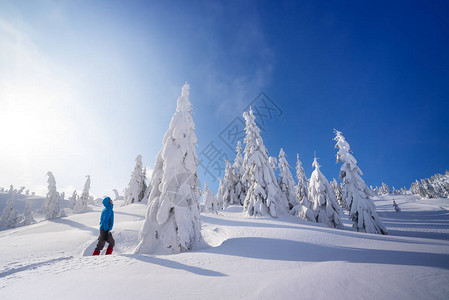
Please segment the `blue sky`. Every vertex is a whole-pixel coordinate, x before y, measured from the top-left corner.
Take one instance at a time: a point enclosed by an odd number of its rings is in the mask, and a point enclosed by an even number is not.
[[[172,115],[183,83],[189,82],[199,144],[198,153],[204,164],[211,145],[232,160],[233,154],[219,136],[250,104],[261,109],[259,94],[263,91],[279,109],[278,114],[266,118],[262,136],[271,156],[277,156],[282,146],[292,167],[298,152],[309,177],[315,151],[327,179],[338,177],[333,137],[333,128],[341,130],[350,144],[368,185],[379,185],[383,182],[398,187],[449,169],[449,103],[449,23],[447,16],[449,5],[444,1],[377,1],[372,3],[351,1],[193,1],[188,4],[182,1],[150,2],[146,1],[4,1],[0,4],[0,133],[3,141],[0,150],[0,185],[25,185],[33,190],[45,191],[47,170],[53,171],[59,189],[66,191],[82,188],[86,175],[92,175],[92,191],[97,196],[109,195],[114,187],[122,191],[128,182],[137,154],[142,154],[145,165],[151,169]],[[208,176],[200,166],[201,181],[206,180],[216,191],[218,171],[212,169]]]

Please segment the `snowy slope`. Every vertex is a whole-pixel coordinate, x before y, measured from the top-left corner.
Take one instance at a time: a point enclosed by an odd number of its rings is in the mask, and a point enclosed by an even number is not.
[[[386,236],[358,233],[349,230],[350,224],[346,221],[347,230],[330,229],[289,216],[277,219],[243,217],[241,207],[233,206],[218,215],[202,213],[202,234],[208,244],[192,252],[166,256],[132,255],[137,242],[137,235],[143,221],[147,205],[137,204],[115,208],[115,226],[113,232],[117,244],[112,256],[90,257],[96,242],[101,207],[96,207],[90,212],[0,232],[0,299],[242,299],[446,299],[449,295],[449,199],[423,200],[415,196],[393,196],[403,212],[399,214],[393,211],[392,196],[376,197],[375,203],[390,234]]]

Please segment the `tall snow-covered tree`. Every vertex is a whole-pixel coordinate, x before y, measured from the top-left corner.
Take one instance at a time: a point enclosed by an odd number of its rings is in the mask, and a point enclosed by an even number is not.
[[[73,211],[75,212],[73,213],[80,213],[86,211],[88,208],[90,186],[91,183],[89,175],[85,176],[87,177],[83,190],[83,191],[80,197],[78,197],[78,200]]]
[[[344,227],[341,221],[340,214],[341,210],[337,202],[337,200],[333,190],[330,184],[320,170],[320,166],[315,158],[312,166],[316,168],[312,173],[309,185],[309,196],[312,203],[312,208],[315,214],[316,221],[338,229],[343,229]]]
[[[269,162],[269,157],[268,152],[263,143],[262,137],[260,135],[260,129],[257,127],[252,109],[247,113],[246,111],[243,115],[246,121],[246,128],[245,126],[246,135],[244,141],[245,144],[243,165],[245,172],[243,176],[243,180],[249,187],[244,203],[244,211],[248,216],[269,215],[276,218],[279,213],[287,212],[288,208],[287,200],[280,189],[272,167]]]
[[[243,205],[245,197],[246,197],[247,188],[242,180],[243,175],[244,173],[243,164],[242,149],[243,151],[242,145],[240,141],[238,141],[236,149],[236,156],[234,160],[233,166],[234,174],[234,184],[235,196],[238,202],[242,205]]]
[[[363,173],[357,165],[357,161],[351,153],[350,147],[341,132],[335,130],[335,138],[337,151],[337,162],[341,162],[343,163],[340,170],[340,178],[343,182],[342,187],[342,197],[344,200],[349,211],[349,217],[353,223],[353,228],[358,231],[370,233],[383,234],[388,234],[386,229],[376,212],[376,208],[374,203],[370,197],[372,194],[371,190],[367,187],[361,176]]]
[[[145,179],[142,164],[142,156],[138,155],[136,158],[136,164],[129,183],[125,191],[124,198],[124,205],[128,205],[136,202],[140,202],[143,199],[145,191],[145,184],[146,186]]]
[[[197,139],[194,131],[195,127],[192,115],[192,108],[189,98],[189,86],[187,82],[182,88],[182,95],[178,98],[176,111],[172,118],[169,128],[163,139],[163,146],[158,155],[152,177],[152,190],[150,194],[148,208],[145,221],[139,235],[139,243],[136,249],[135,253],[177,253],[191,250],[193,246],[201,240],[200,214],[199,210],[200,198],[198,172],[198,159],[196,151]]]
[[[53,219],[53,218],[57,217],[60,211],[59,207],[60,205],[60,196],[58,192],[57,191],[55,178],[51,171],[47,173],[48,179],[48,190],[47,195],[42,208],[47,220]]]
[[[206,182],[204,182],[204,188],[203,195],[203,199],[206,211],[214,213],[217,213],[219,209],[219,204],[217,199],[213,193],[208,187]]]
[[[284,194],[288,202],[289,210],[291,210],[294,206],[298,204],[299,202],[296,196],[297,187],[290,170],[291,166],[287,162],[285,153],[282,148],[280,150],[278,164],[279,173],[278,178],[278,183],[281,190]]]

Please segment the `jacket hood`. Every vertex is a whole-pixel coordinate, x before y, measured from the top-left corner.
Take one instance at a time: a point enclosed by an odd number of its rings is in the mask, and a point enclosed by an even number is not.
[[[104,204],[105,208],[112,208],[113,206],[114,205],[110,203],[111,198],[109,197],[105,197],[103,201],[103,206]]]

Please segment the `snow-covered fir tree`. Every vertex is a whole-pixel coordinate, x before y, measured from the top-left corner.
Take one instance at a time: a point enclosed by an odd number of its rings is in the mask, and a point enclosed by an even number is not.
[[[336,196],[337,200],[337,201],[342,208],[347,209],[345,200],[344,202],[343,200],[342,193],[342,189],[340,185],[334,177],[333,180],[330,182]]]
[[[17,193],[19,195],[21,195],[25,189],[25,186],[24,186],[20,187],[20,188]]]
[[[320,170],[320,166],[315,158],[312,166],[316,168],[312,173],[309,185],[309,196],[312,203],[312,208],[315,214],[316,221],[338,229],[343,229],[344,227],[341,221],[340,214],[341,210],[337,202],[337,200],[333,190],[330,184]]]
[[[80,213],[86,211],[88,208],[88,203],[90,198],[89,194],[91,181],[90,182],[90,177],[89,175],[85,176],[87,177],[83,190],[83,191],[80,197],[78,197],[78,200],[74,208],[74,213]]]
[[[335,130],[336,137],[333,139],[336,141],[337,155],[337,162],[342,162],[343,164],[340,170],[340,178],[343,182],[342,186],[343,198],[349,211],[349,217],[353,223],[353,228],[358,231],[370,233],[387,234],[387,230],[386,229],[376,212],[376,208],[374,203],[370,197],[372,194],[371,190],[367,187],[361,176],[363,173],[357,165],[357,161],[351,153],[350,147],[341,132]]]
[[[29,225],[35,223],[33,216],[32,202],[28,199],[26,201],[26,205],[23,214],[23,225]]]
[[[241,203],[237,200],[235,190],[235,184],[234,180],[235,178],[233,169],[229,161],[226,161],[225,175],[224,176],[222,183],[222,189],[223,193],[222,198],[223,208],[225,208],[230,205],[237,204]]]
[[[246,135],[244,141],[245,144],[243,165],[245,172],[243,176],[243,180],[249,188],[244,203],[244,212],[250,216],[269,215],[273,217],[277,217],[279,213],[287,212],[288,208],[287,200],[278,185],[273,169],[270,164],[268,152],[263,143],[262,137],[260,135],[260,129],[257,127],[252,109],[247,113],[246,111],[243,115],[246,121],[246,128],[245,126]]]
[[[446,171],[446,174],[436,174],[429,178],[421,179],[420,181],[416,180],[410,187],[410,193],[419,195],[423,198],[449,198],[449,172]]]
[[[213,193],[208,187],[206,182],[204,182],[203,200],[205,207],[206,211],[214,213],[217,213],[219,209],[219,204],[217,199]]]
[[[192,115],[192,108],[189,98],[189,86],[187,82],[182,88],[182,95],[178,98],[176,111],[172,118],[171,122],[162,142],[163,146],[159,153],[152,175],[152,190],[150,194],[148,208],[145,221],[139,235],[139,243],[136,249],[135,253],[177,253],[191,250],[201,239],[201,230],[199,206],[200,202],[200,196],[198,174],[198,158],[196,152],[197,139],[194,131],[195,127]],[[157,181],[161,184],[156,185]]]
[[[299,158],[299,154],[297,154],[296,172],[296,176],[298,181],[296,192],[296,197],[298,202],[290,211],[291,214],[312,222],[316,222],[314,211],[311,208],[311,204],[308,197],[308,181],[305,175],[304,168],[303,170],[302,164]]]
[[[305,174],[302,164],[299,158],[299,154],[297,154],[296,172],[297,182],[298,180],[297,197],[298,201],[303,205],[309,208],[311,207],[310,202],[308,198],[308,181]]]
[[[391,193],[390,189],[388,185],[382,182],[382,185],[379,192],[382,195],[387,195]]]
[[[48,190],[46,198],[43,205],[42,210],[45,215],[45,218],[48,220],[58,217],[60,210],[59,205],[60,207],[60,196],[58,192],[57,191],[55,178],[51,171],[47,173],[48,179]]]
[[[112,190],[114,194],[114,201],[120,200],[121,197],[120,196],[117,189],[112,189]]]
[[[0,221],[6,228],[15,228],[19,224],[21,220],[17,211],[14,206],[16,194],[16,192],[11,193],[11,197],[7,202],[7,206],[4,208]]]
[[[290,170],[291,166],[288,164],[285,153],[282,148],[280,150],[278,164],[279,173],[278,178],[278,183],[281,190],[284,194],[288,202],[289,210],[290,210],[299,203],[299,202],[296,196],[297,187]]]
[[[226,187],[223,178],[220,177],[219,180],[219,187],[216,195],[217,201],[219,206],[223,208],[223,200]]]
[[[142,201],[145,197],[146,193],[147,195],[148,186],[146,182],[147,178],[147,167],[143,168],[143,173],[142,175],[143,179],[142,190],[139,198],[142,199],[139,201]],[[149,196],[149,193],[148,194]]]
[[[234,186],[235,196],[238,202],[242,205],[243,205],[245,197],[246,197],[247,188],[242,180],[243,174],[244,174],[243,163],[242,150],[243,150],[241,142],[242,141],[238,141],[236,149],[236,156],[234,160],[233,166],[234,174]]]
[[[146,183],[145,182],[145,177],[142,165],[142,156],[138,155],[136,158],[136,164],[133,172],[132,173],[130,181],[125,191],[124,198],[124,205],[128,205],[136,202],[140,202],[144,196]]]
[[[78,200],[78,197],[77,192],[75,189],[72,195],[69,199],[69,208],[73,210],[75,207]]]

